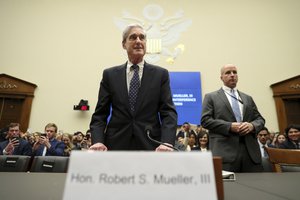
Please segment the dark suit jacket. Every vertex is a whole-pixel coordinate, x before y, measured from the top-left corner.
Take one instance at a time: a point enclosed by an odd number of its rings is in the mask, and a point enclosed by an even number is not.
[[[97,106],[91,120],[90,127],[92,138],[92,144],[100,142],[105,144],[109,150],[154,150],[157,146],[146,137],[145,128],[148,124],[152,126],[152,137],[157,140],[174,145],[177,126],[177,113],[173,104],[169,81],[169,75],[167,70],[163,68],[145,63],[142,76],[141,85],[139,89],[135,112],[131,112],[129,104],[128,95],[126,69],[127,64],[125,64],[107,69],[103,71],[103,76],[100,87]],[[107,124],[107,119],[110,113],[110,107],[112,111],[110,120]]]
[[[279,148],[288,149],[299,149],[299,145],[294,144],[288,137],[286,140],[287,141],[284,141],[281,145],[280,143]]]
[[[220,156],[223,158],[223,162],[233,162],[236,158],[239,147],[239,135],[230,131],[231,123],[236,121],[233,111],[229,102],[222,88],[219,90],[205,95],[203,102],[203,106],[201,124],[203,127],[209,130],[209,134],[210,148],[214,156]],[[256,138],[256,134],[264,127],[265,120],[264,119],[259,112],[252,98],[244,93],[239,92],[241,98],[243,102],[243,121],[252,123],[255,131],[250,134],[244,136],[246,146],[250,156],[254,163],[261,163],[261,156],[259,146]]]
[[[24,155],[31,156],[32,154],[32,147],[29,142],[21,138],[19,140],[19,146],[14,149],[13,155]],[[0,143],[0,155],[3,155],[3,151],[8,144],[9,142],[10,141],[6,140]]]
[[[47,149],[46,154],[46,156],[63,156],[65,145],[64,143],[59,141],[55,139],[54,139],[50,140],[51,147],[49,148],[51,149]],[[45,145],[40,145],[36,151],[34,153],[35,156],[42,156],[42,155]]]
[[[178,140],[179,137],[184,138],[185,133],[183,131],[179,131],[176,136],[176,140]],[[190,137],[191,134],[194,134],[196,137],[196,133],[192,130],[190,130],[187,135],[187,137]]]

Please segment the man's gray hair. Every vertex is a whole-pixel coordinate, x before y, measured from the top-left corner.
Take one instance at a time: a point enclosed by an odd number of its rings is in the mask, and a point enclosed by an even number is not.
[[[146,38],[146,32],[142,26],[138,24],[130,24],[132,25],[128,25],[123,32],[122,39],[122,44],[124,44],[130,32],[133,28],[138,28],[142,29],[145,35]]]

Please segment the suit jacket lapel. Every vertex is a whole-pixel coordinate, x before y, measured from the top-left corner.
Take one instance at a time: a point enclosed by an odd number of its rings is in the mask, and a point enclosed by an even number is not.
[[[218,91],[220,99],[223,101],[227,108],[234,118],[235,118],[235,116],[230,103],[229,102],[227,97],[222,88]]]
[[[119,79],[115,81],[120,82],[120,89],[119,91],[121,95],[122,93],[122,97],[127,97],[128,107],[129,108],[128,92],[127,85],[126,73],[127,61],[125,64],[120,66],[117,71],[117,76],[115,76],[119,78]]]
[[[239,91],[238,92],[240,97],[243,103],[243,120],[246,119],[247,109],[246,104],[247,106],[247,98],[244,94]]]

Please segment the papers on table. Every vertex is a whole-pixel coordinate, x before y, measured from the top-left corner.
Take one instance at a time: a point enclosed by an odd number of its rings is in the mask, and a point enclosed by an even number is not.
[[[222,173],[223,181],[235,181],[236,180],[236,176],[234,172],[230,172],[228,171],[222,170]]]

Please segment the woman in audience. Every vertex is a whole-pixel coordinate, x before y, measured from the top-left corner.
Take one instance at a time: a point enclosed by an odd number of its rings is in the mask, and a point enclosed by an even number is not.
[[[70,156],[71,151],[73,148],[72,135],[68,134],[69,133],[64,133],[62,136],[62,141],[64,142],[65,146],[63,156]]]
[[[206,131],[202,131],[198,133],[198,141],[199,145],[196,147],[192,148],[192,150],[202,151],[203,152],[208,150],[209,148],[209,142],[208,133]]]
[[[31,146],[33,146],[35,142],[35,139],[34,134],[30,134],[30,136],[28,138],[28,142],[29,142]]]
[[[280,144],[281,146],[282,144],[286,139],[285,134],[283,133],[278,133],[280,134],[276,134],[272,142],[273,143],[271,143],[267,146],[274,148],[279,148]]]
[[[280,148],[289,149],[299,149],[299,145],[300,131],[300,125],[292,124],[293,125],[289,125],[285,130],[286,136],[287,134],[286,141],[279,145]]]

